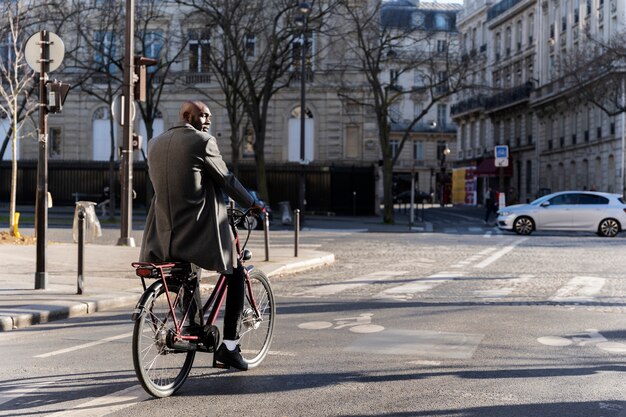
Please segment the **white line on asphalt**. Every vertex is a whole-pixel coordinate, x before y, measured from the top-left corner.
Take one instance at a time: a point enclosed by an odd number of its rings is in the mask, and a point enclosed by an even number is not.
[[[45,358],[62,354],[72,352],[78,350],[83,349],[102,344],[112,341],[130,337],[134,333],[130,332],[122,334],[87,343],[80,345],[75,346],[68,348],[55,351],[35,356],[35,358]]]
[[[463,277],[463,272],[441,272],[432,275],[424,279],[415,280],[405,284],[387,289],[377,294],[372,298],[379,299],[406,300],[411,299],[414,294],[427,291],[442,284],[442,283],[453,280],[458,277]]]
[[[534,277],[533,275],[527,274],[522,274],[518,278],[506,279],[506,287],[499,288],[495,288],[484,290],[477,290],[473,292],[477,297],[484,298],[499,298],[507,296]]]
[[[46,381],[27,385],[25,385],[14,388],[7,391],[0,391],[0,405],[13,400],[20,397],[31,393],[40,389],[48,385],[55,383],[57,381]]]
[[[133,386],[128,388],[103,397],[97,398],[69,409],[48,415],[45,417],[102,417],[152,398],[150,395],[145,392],[141,386]]]
[[[598,292],[600,292],[606,281],[604,278],[582,276],[578,276],[571,279],[567,284],[560,288],[550,300],[554,302],[590,302]]]
[[[484,268],[497,260],[506,254],[511,251],[518,245],[529,238],[523,238],[516,241],[512,244],[503,248],[492,255],[486,259],[474,266],[476,268]]]
[[[323,296],[335,294],[347,290],[352,289],[377,282],[403,275],[407,273],[407,271],[379,271],[334,284],[330,284],[310,289],[306,291],[295,294],[296,295],[319,296]]]

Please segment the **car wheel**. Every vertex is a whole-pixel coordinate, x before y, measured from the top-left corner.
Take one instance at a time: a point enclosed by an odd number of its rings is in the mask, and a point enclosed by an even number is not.
[[[514,221],[513,228],[516,233],[520,235],[529,235],[534,229],[534,224],[531,218],[524,216],[518,218]]]
[[[620,232],[621,228],[619,223],[617,220],[610,218],[601,221],[598,228],[598,235],[605,237],[615,237]]]

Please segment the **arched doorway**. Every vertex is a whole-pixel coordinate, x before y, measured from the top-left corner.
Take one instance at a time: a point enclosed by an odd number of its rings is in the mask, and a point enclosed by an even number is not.
[[[300,162],[301,126],[301,107],[297,105],[291,112],[288,124],[288,161],[293,162]],[[314,160],[314,145],[315,141],[314,128],[314,122],[313,115],[310,109],[307,106],[305,116],[305,145],[304,147],[305,151],[304,155],[306,163]]]
[[[92,138],[93,142],[92,153],[92,159],[98,161],[108,161],[111,154],[111,135],[110,112],[106,106],[102,106],[97,108],[92,117]],[[113,148],[114,152],[114,159],[119,159],[116,151],[118,139],[117,136],[117,129],[114,128],[114,144]]]
[[[143,160],[143,156],[144,154],[147,158],[147,148],[148,140],[154,137],[158,136],[164,132],[164,121],[162,113],[157,109],[156,116],[153,121],[152,128],[152,137],[148,138],[146,125],[144,120],[142,119],[140,123],[139,134],[143,137],[142,146],[143,155],[139,151],[135,156],[135,159]]]

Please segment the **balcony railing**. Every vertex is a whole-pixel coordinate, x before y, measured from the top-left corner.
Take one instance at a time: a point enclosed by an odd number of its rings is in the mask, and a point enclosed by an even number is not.
[[[459,102],[451,106],[451,115],[455,115],[481,109],[485,107],[485,103],[486,97],[482,95],[478,95],[478,96],[467,99]]]
[[[526,83],[499,93],[487,98],[485,104],[485,109],[489,110],[501,107],[524,100],[527,100],[533,90],[533,85],[531,81]]]

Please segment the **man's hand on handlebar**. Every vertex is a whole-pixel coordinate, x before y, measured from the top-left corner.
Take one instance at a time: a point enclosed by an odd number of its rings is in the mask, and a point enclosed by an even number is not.
[[[265,208],[255,204],[254,204],[247,210],[251,213],[266,213],[266,209]]]

